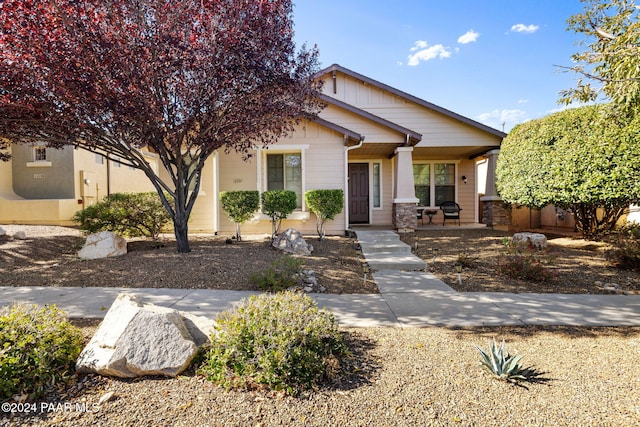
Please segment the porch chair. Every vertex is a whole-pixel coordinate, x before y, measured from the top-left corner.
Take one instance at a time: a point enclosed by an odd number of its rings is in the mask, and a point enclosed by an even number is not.
[[[455,202],[451,201],[446,201],[439,206],[443,213],[443,227],[447,219],[453,219],[455,224],[456,219],[458,220],[458,224],[460,227],[460,211],[462,210],[459,205]]]

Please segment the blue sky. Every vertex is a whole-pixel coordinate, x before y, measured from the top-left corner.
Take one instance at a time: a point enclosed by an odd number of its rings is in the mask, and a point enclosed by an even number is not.
[[[557,66],[571,66],[571,54],[578,51],[579,36],[567,30],[566,20],[572,15],[583,11],[583,4],[578,0],[404,0],[386,1],[364,0],[294,0],[294,18],[297,43],[318,44],[322,68],[335,63],[450,110],[500,130],[508,131],[518,123],[547,115],[562,108],[557,103],[559,91],[573,86],[576,75],[560,71]]]

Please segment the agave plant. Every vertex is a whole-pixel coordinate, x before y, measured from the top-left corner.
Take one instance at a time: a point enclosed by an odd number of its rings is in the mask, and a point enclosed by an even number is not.
[[[523,356],[518,355],[514,356],[510,355],[504,347],[504,339],[499,347],[495,340],[490,346],[488,353],[476,345],[476,347],[482,355],[481,366],[499,379],[505,381],[511,382],[524,381],[528,381],[526,374],[528,370],[523,368],[520,362]]]

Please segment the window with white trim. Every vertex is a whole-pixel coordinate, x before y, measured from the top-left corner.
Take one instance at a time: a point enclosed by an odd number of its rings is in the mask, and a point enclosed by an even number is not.
[[[34,146],[33,149],[33,161],[36,162],[43,162],[47,161],[47,150],[45,146]]]
[[[376,162],[372,164],[372,176],[373,180],[372,184],[373,190],[373,208],[381,208],[381,164]]]
[[[419,206],[431,206],[431,193],[430,164],[413,164],[413,174],[414,178],[415,194],[419,201]]]
[[[449,164],[437,163],[434,165],[435,187],[435,206],[439,206],[446,201],[455,201],[455,164]]]
[[[280,154],[267,154],[267,190],[288,190],[296,192],[297,208],[302,208],[302,158],[301,153],[284,153]]]
[[[414,183],[416,196],[419,200],[419,206],[439,206],[446,201],[455,201],[456,189],[456,163],[413,163],[413,169]]]

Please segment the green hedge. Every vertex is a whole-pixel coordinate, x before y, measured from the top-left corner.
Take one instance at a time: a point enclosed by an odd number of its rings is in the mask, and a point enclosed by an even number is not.
[[[227,215],[236,225],[236,239],[241,241],[241,233],[240,228],[242,224],[250,219],[255,212],[259,209],[260,200],[259,191],[226,191],[220,193],[220,199],[223,209]]]
[[[117,193],[107,196],[103,200],[80,211],[74,215],[73,220],[80,224],[80,228],[90,233],[94,233],[102,231],[111,231],[120,235],[132,237],[143,236],[157,238],[162,229],[171,219],[167,211],[163,205],[157,193],[153,192],[146,193]]]
[[[320,190],[310,190],[305,193],[305,201],[308,208],[316,215],[317,221],[317,230],[320,240],[324,239],[325,235],[325,224],[327,220],[332,220],[343,210],[344,202],[344,192],[341,190],[334,190],[322,189]]]
[[[317,307],[316,303],[307,295],[289,292],[253,296],[235,309],[220,314],[217,319],[210,350],[199,370],[210,380],[230,388],[249,387],[262,384],[276,390],[284,390],[290,393],[313,387],[325,379],[335,377],[341,370],[342,358],[347,355],[347,347],[331,313]]]
[[[80,330],[68,322],[65,314],[54,306],[16,305],[0,309],[0,400],[8,399],[17,394],[27,394],[33,399],[40,397],[48,390],[58,383],[67,381],[74,372],[76,360],[83,346],[83,338]]]
[[[274,237],[280,233],[280,228],[282,220],[284,219],[296,209],[297,205],[297,198],[295,192],[288,190],[270,190],[272,191],[263,192],[261,196],[262,206],[262,212],[271,218],[272,222],[272,237]]]

